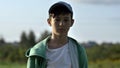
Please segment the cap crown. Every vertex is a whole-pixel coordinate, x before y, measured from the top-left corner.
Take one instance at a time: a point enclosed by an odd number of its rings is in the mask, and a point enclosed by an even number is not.
[[[58,2],[52,5],[49,10],[49,15],[51,13],[56,14],[67,13],[71,13],[73,16],[73,11],[71,5],[65,2],[59,1],[61,2]]]

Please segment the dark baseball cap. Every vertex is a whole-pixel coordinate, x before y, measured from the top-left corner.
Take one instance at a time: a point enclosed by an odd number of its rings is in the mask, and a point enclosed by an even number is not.
[[[68,12],[72,14],[73,16],[73,11],[71,5],[65,2],[61,1],[60,1],[56,3],[51,6],[49,10],[49,15],[51,13],[64,12]]]

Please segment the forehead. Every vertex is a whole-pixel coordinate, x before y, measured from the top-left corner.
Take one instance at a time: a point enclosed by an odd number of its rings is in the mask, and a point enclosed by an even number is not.
[[[63,14],[55,15],[54,18],[61,18],[59,17],[71,18],[71,14],[70,13],[68,14]]]

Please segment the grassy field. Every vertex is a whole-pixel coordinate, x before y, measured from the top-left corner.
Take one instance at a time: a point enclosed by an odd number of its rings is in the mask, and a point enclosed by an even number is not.
[[[106,61],[101,61],[93,62],[89,63],[89,68],[120,68],[120,60],[118,61],[119,60],[115,61],[104,60]]]
[[[99,61],[95,62],[91,62],[89,63],[89,67],[87,68],[120,68],[120,61],[113,61],[115,62],[109,61]],[[26,68],[26,64],[14,63],[2,63],[2,61],[0,64],[0,68]]]
[[[26,64],[16,63],[12,63],[0,62],[0,68],[26,68]]]

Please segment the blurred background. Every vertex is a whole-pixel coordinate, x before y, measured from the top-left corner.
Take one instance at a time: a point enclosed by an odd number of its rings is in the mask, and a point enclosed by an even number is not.
[[[52,4],[59,1],[64,1],[70,3],[73,9],[74,14],[73,17],[75,19],[75,23],[74,24],[71,28],[69,32],[69,36],[79,41],[79,43],[83,45],[86,49],[86,50],[88,57],[89,64],[89,68],[120,68],[120,0],[40,0],[0,0],[0,68],[26,68],[26,65],[27,59],[25,55],[26,50],[33,46],[35,44],[43,39],[48,36],[51,32],[51,27],[47,24],[48,12],[49,9]]]

